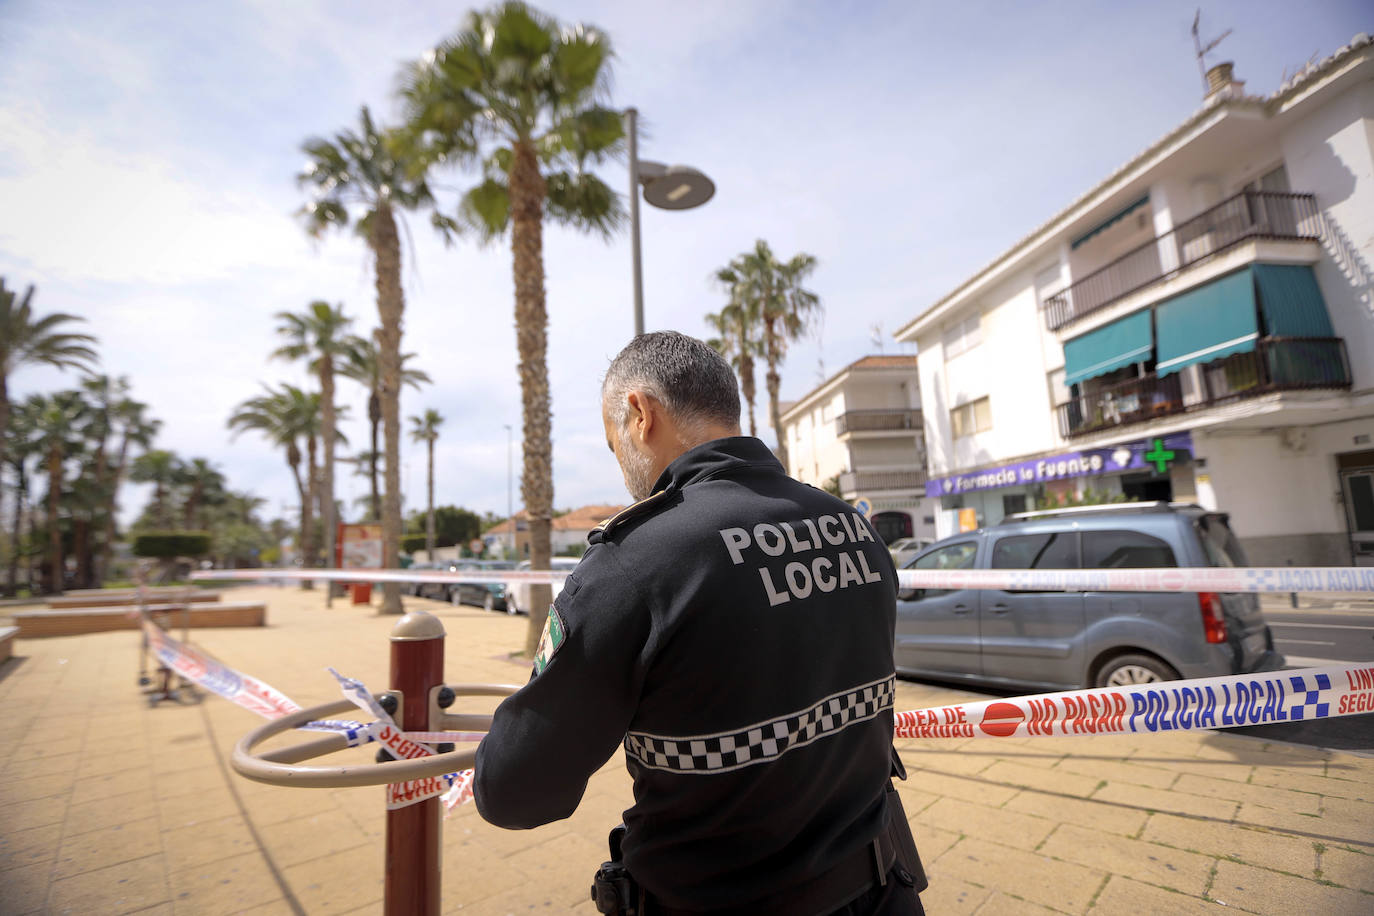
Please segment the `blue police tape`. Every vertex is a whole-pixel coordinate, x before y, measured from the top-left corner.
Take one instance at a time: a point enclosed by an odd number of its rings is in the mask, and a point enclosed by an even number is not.
[[[1017,697],[896,713],[895,734],[896,738],[1069,736],[1158,733],[1308,721],[1374,712],[1374,663],[1356,664],[1101,688]]]

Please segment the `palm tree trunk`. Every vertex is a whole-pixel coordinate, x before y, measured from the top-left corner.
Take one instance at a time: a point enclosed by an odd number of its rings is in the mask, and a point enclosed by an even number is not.
[[[381,500],[379,489],[378,473],[379,441],[379,430],[381,419],[380,397],[378,391],[374,389],[370,394],[368,411],[369,415],[371,444],[371,450],[369,458],[370,470],[370,482],[371,520],[380,524],[382,515]]]
[[[27,486],[22,459],[16,463],[16,486],[14,490],[14,514],[12,522],[11,543],[11,550],[8,569],[6,594],[12,598],[17,594],[18,571],[22,530],[22,519]],[[32,584],[29,589],[32,593]]]
[[[771,423],[776,433],[777,443],[775,453],[783,467],[785,473],[791,473],[788,469],[788,451],[783,431],[780,422],[779,398],[780,384],[780,377],[771,361],[766,376],[766,385],[769,398],[769,407]]]
[[[333,568],[335,564],[335,542],[336,536],[334,486],[334,459],[336,428],[334,378],[332,358],[328,353],[321,355],[320,381],[321,387],[324,455],[322,473],[322,518],[326,551],[324,562],[325,568]],[[335,587],[334,583],[326,582],[326,591],[332,597]]]
[[[101,587],[108,573],[116,532],[116,518],[118,510],[118,491],[127,470],[127,453],[129,442],[129,437],[126,432],[122,437],[113,479],[108,492],[104,530],[95,571],[95,587]]]
[[[521,490],[529,521],[531,568],[546,569],[550,568],[553,494],[550,405],[547,365],[547,313],[542,256],[542,216],[546,188],[533,147],[527,140],[516,144],[510,178],[515,313],[523,414],[523,462]],[[529,622],[524,650],[527,656],[533,657],[547,616],[539,611],[551,604],[551,585],[531,585]]]
[[[432,562],[435,545],[434,487],[434,437],[430,437],[427,442],[428,448],[427,502],[426,539],[426,550]]]
[[[752,438],[757,436],[755,412],[756,386],[754,376],[754,365],[752,357],[746,353],[742,353],[740,360],[741,388],[747,405],[749,425],[749,433]],[[746,341],[741,340],[741,348],[748,345]]]
[[[51,594],[62,595],[63,587],[63,562],[61,536],[58,526],[58,514],[59,496],[62,485],[62,458],[60,450],[55,445],[49,449],[48,464],[49,488],[48,511],[49,543],[49,553],[51,576]]]
[[[399,567],[399,545],[401,530],[400,456],[400,356],[401,322],[404,309],[404,298],[401,283],[401,254],[395,221],[389,202],[382,200],[373,214],[370,241],[376,260],[375,275],[380,323],[378,353],[385,452],[385,496],[382,516],[384,568]],[[383,584],[383,599],[380,613],[399,614],[403,612],[399,583],[389,582]]]
[[[303,516],[303,568],[315,568],[318,564],[318,553],[314,520],[318,499],[319,487],[317,458],[318,450],[318,440],[313,434],[307,437],[306,499],[304,504],[308,507]],[[303,580],[301,589],[313,589],[313,580]]]

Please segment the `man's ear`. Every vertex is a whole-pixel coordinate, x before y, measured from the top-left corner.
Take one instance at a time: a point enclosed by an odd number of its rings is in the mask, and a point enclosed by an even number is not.
[[[652,399],[642,391],[632,390],[627,395],[627,401],[630,411],[627,426],[631,433],[642,442],[646,442],[654,426],[655,418],[652,408]]]

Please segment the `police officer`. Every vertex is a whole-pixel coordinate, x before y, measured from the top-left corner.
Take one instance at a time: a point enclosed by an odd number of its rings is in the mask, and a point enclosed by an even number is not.
[[[893,734],[895,575],[889,553],[866,520],[841,500],[791,479],[761,440],[740,435],[738,389],[729,365],[704,343],[673,331],[639,335],[612,361],[602,385],[602,409],[607,438],[635,503],[591,532],[589,548],[550,610],[530,682],[501,704],[476,756],[475,802],[485,820],[506,828],[532,828],[573,814],[591,776],[623,742],[635,803],[624,813],[623,864],[640,888],[634,902],[643,916],[701,913],[799,914],[918,913],[925,880],[889,778],[894,769]]]

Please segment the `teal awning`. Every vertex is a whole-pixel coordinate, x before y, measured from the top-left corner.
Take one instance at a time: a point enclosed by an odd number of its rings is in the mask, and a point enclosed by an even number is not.
[[[1132,202],[1100,223],[1096,225],[1081,235],[1073,239],[1070,244],[1071,250],[1078,247],[1109,228],[1135,211],[1149,203],[1149,194],[1146,195]]]
[[[1146,309],[1127,316],[1084,335],[1065,342],[1065,385],[1072,385],[1135,363],[1148,361],[1153,345],[1150,310]]]
[[[1309,265],[1288,265],[1254,264],[1252,268],[1257,288],[1267,336],[1331,338],[1335,336],[1329,315],[1312,269]]]
[[[1157,374],[1162,377],[1196,363],[1205,363],[1238,353],[1254,351],[1259,333],[1256,307],[1254,278],[1248,267],[1156,305]]]

